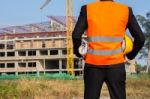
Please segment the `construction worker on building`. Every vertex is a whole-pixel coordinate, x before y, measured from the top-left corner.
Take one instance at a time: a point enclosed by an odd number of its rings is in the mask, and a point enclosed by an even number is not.
[[[118,3],[113,0],[100,0],[88,4],[83,6],[82,6],[80,14],[74,30],[72,35],[73,41],[74,52],[77,57],[82,57],[78,50],[81,44],[82,40],[82,36],[84,32],[86,32],[88,45],[88,49],[86,54],[84,57],[85,61],[84,74],[84,99],[99,99],[100,95],[100,93],[103,83],[105,82],[108,88],[110,95],[111,99],[126,99],[126,90],[125,85],[126,77],[125,66],[124,61],[125,63],[125,57],[126,57],[130,60],[134,59],[135,57],[143,46],[145,41],[145,38],[141,29],[132,11],[132,8],[124,4]],[[125,36],[126,30],[128,28],[133,38],[133,47],[132,51],[126,54],[124,54],[122,47],[122,42]]]

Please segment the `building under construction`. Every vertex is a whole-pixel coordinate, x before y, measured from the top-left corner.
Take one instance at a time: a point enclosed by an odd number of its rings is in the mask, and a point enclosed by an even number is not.
[[[0,30],[0,73],[1,75],[10,74],[15,74],[15,75],[27,73],[62,73],[67,72],[67,66],[66,68],[67,58],[67,53],[66,46],[67,48],[65,26],[66,26],[65,21],[65,17],[61,16],[57,17],[52,16],[48,16],[49,20],[48,22],[37,23],[33,24],[29,24],[21,26],[13,26],[2,28]],[[74,56],[74,70],[76,74],[82,73],[84,64],[83,61]],[[77,19],[75,16],[74,20],[74,24],[75,23]],[[135,69],[131,71],[135,73]]]
[[[66,56],[67,52],[66,47],[66,40],[65,23],[65,17],[49,17],[49,22],[38,23],[36,24],[32,24],[21,26],[14,26],[5,28],[1,28],[0,33],[1,31],[0,38],[0,71],[1,75],[4,74],[17,74],[15,75],[26,73],[58,73],[67,72],[66,63]],[[79,59],[75,57],[74,64],[74,70],[76,74],[82,72],[83,68],[83,66]]]

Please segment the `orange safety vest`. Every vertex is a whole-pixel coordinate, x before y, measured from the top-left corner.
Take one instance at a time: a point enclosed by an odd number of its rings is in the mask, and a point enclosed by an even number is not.
[[[128,21],[129,11],[128,6],[118,3],[110,1],[101,2],[99,1],[93,3],[87,4],[87,16],[88,28],[86,34],[87,32],[88,46],[88,50],[85,59],[85,63],[96,65],[110,65],[114,64],[123,63],[125,59],[124,56],[122,47],[122,42],[125,35],[126,27]]]

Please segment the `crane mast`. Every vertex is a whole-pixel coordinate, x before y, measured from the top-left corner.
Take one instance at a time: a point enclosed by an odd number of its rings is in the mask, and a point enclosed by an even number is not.
[[[74,23],[73,20],[73,1],[71,0],[66,0],[66,31],[67,45],[67,69],[69,74],[74,75],[74,60],[73,56],[74,56],[73,52],[72,39],[73,24]]]

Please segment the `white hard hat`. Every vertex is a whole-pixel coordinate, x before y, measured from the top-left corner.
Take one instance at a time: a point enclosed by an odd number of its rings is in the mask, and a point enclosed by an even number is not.
[[[87,52],[88,48],[88,44],[86,40],[83,39],[81,45],[78,50],[79,50],[79,53],[83,56],[85,56]]]

